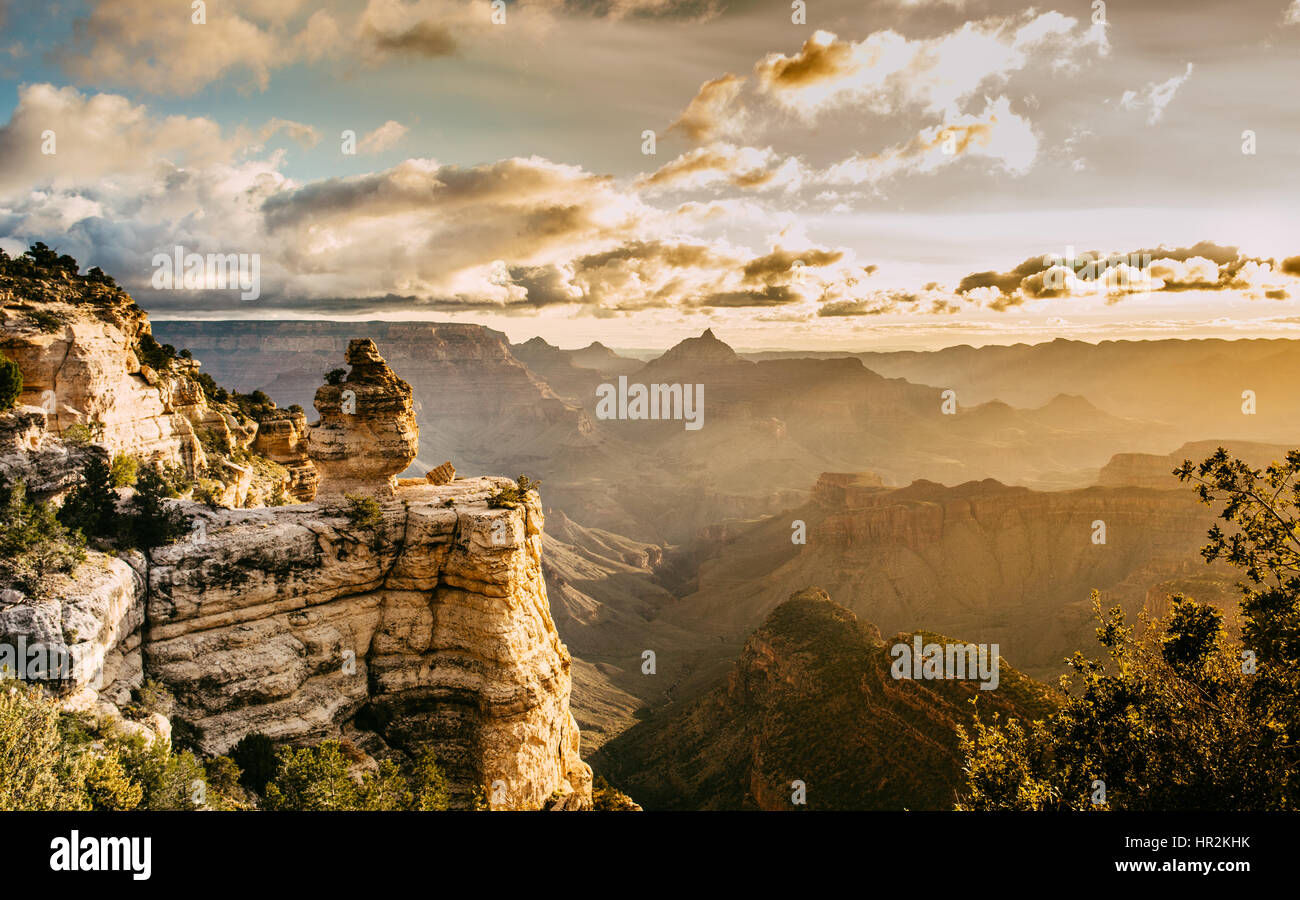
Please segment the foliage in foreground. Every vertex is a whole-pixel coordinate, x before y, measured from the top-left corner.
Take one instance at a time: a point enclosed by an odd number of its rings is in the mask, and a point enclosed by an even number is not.
[[[31,597],[44,597],[50,589],[49,579],[55,575],[71,573],[86,557],[83,539],[77,531],[71,531],[60,522],[52,505],[44,502],[32,502],[27,497],[25,483],[18,481],[12,485],[0,486],[0,581],[18,588]]]
[[[386,760],[374,771],[358,775],[353,771],[357,756],[345,743],[330,741],[304,748],[283,747],[271,753],[271,743],[264,735],[250,735],[229,755],[202,760],[193,751],[177,751],[170,743],[61,711],[57,701],[39,687],[7,679],[0,681],[0,810],[174,810],[203,809],[350,810],[447,810],[450,801],[446,779],[432,752],[425,752],[404,768]],[[262,790],[252,790],[236,759],[248,759],[250,751],[256,756],[270,755],[271,768],[262,772]],[[147,684],[140,692],[140,713],[171,701],[162,686]]]
[[[1261,471],[1231,457],[1221,448],[1201,464],[1185,462],[1174,474],[1193,485],[1203,503],[1224,505],[1219,517],[1228,527],[1213,526],[1201,555],[1209,562],[1222,559],[1243,571],[1240,642],[1230,638],[1218,609],[1175,595],[1169,615],[1154,623],[1141,615],[1138,628],[1129,627],[1118,607],[1104,615],[1094,594],[1104,661],[1077,654],[1068,662],[1073,673],[1062,680],[1071,697],[1059,712],[1042,721],[976,721],[971,732],[960,731],[968,785],[957,803],[958,809],[1294,810],[1300,802],[1300,501],[1300,450]]]

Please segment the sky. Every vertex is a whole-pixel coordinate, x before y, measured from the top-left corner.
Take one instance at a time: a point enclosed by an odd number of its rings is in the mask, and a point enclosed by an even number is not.
[[[1045,339],[1300,336],[1300,103],[1300,0],[1071,0],[1035,6],[989,0],[469,0],[382,0],[312,3],[301,0],[97,0],[35,4],[0,0],[0,248],[14,255],[37,239],[113,274],[155,318],[334,318],[481,322],[520,341],[537,334],[560,346],[663,347],[708,328],[738,348],[893,349]],[[257,291],[232,289],[211,272],[169,284],[161,273],[179,245],[185,254],[239,254],[257,274]]]

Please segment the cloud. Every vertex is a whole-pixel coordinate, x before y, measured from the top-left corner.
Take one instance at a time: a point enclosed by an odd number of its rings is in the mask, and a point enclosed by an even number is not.
[[[677,120],[669,127],[669,131],[679,131],[692,141],[710,140],[719,135],[738,132],[743,119],[743,110],[732,108],[745,79],[729,73],[715,79],[705,82]]]
[[[1028,120],[1012,112],[1007,97],[988,102],[980,115],[956,115],[943,124],[925,129],[910,141],[867,156],[857,155],[829,167],[822,180],[831,184],[871,184],[906,173],[931,173],[954,162],[961,157],[980,157],[994,161],[1006,171],[1016,174],[1027,172],[1037,156],[1038,140]]]
[[[1166,108],[1173,99],[1180,87],[1190,78],[1194,68],[1193,64],[1188,62],[1183,74],[1172,77],[1163,82],[1150,82],[1140,91],[1125,91],[1120,100],[1120,107],[1126,110],[1136,110],[1147,109],[1147,124],[1155,124],[1162,118]]]
[[[300,183],[283,174],[284,150],[267,150],[266,141],[277,133],[308,142],[315,133],[302,124],[276,118],[259,127],[224,131],[210,120],[158,115],[119,96],[37,84],[24,89],[11,119],[0,128],[0,146],[8,164],[0,174],[0,237],[8,247],[42,239],[90,265],[102,265],[154,309],[239,309],[233,298],[150,290],[152,256],[181,244],[188,252],[258,253],[263,281],[262,304],[284,309],[339,310],[351,302],[376,308],[403,304],[409,309],[486,309],[520,313],[555,304],[574,304],[598,315],[660,306],[684,308],[791,306],[812,301],[827,284],[845,283],[860,266],[846,251],[805,242],[774,244],[758,251],[690,233],[712,221],[704,203],[660,209],[649,204],[633,184],[536,156],[467,167],[411,158],[380,171]],[[41,132],[48,127],[58,133],[58,153],[50,158],[40,153]],[[366,138],[391,140],[401,127],[384,125]]]
[[[264,141],[280,132],[284,132],[292,139],[305,148],[314,147],[319,141],[321,137],[320,132],[312,126],[288,120],[276,118],[267,123],[259,132],[260,139]]]
[[[770,148],[739,147],[729,143],[715,143],[682,154],[656,171],[641,178],[637,184],[644,189],[694,190],[722,185],[743,189],[754,190],[781,188],[792,189],[799,187],[804,179],[803,169],[796,158],[782,156]]]
[[[894,312],[904,307],[911,309],[918,308],[923,299],[920,294],[901,290],[888,290],[875,292],[866,298],[855,300],[831,300],[817,309],[817,317],[848,317],[881,315]],[[948,312],[949,308],[946,301],[935,300],[931,311],[940,312]]]
[[[480,43],[495,28],[490,0],[367,0],[366,4],[333,3],[320,10],[300,0],[223,0],[207,3],[203,23],[194,23],[190,4],[164,0],[88,0],[88,11],[73,21],[73,40],[53,53],[70,77],[89,84],[137,89],[156,94],[190,95],[213,83],[230,80],[245,88],[266,90],[273,72],[292,65],[327,60],[342,64],[357,62],[376,67],[392,60],[433,59],[459,54],[465,45]],[[698,20],[714,17],[722,5],[712,0],[516,0],[506,7],[514,38],[544,31],[568,18],[650,18]]]
[[[219,8],[214,4],[201,24],[194,23],[190,5],[148,0],[94,0],[87,15],[74,21],[74,43],[55,54],[67,72],[82,82],[135,87],[154,93],[191,94],[214,81],[240,75],[248,86],[265,90],[272,70],[304,60],[316,59],[341,47],[338,22],[324,9],[307,15],[296,2],[264,4],[249,0],[224,0]]]
[[[463,3],[460,9],[448,8],[446,3],[407,3],[402,0],[369,0],[361,16],[357,27],[364,52],[370,56],[370,62],[376,63],[390,56],[400,56],[432,58],[454,55],[459,49],[456,32],[465,33],[490,27],[490,12],[485,3]]]
[[[209,119],[178,115],[155,117],[144,107],[115,94],[85,95],[71,87],[56,88],[48,83],[20,86],[17,105],[9,121],[0,127],[0,158],[6,162],[0,169],[0,192],[20,191],[75,182],[94,182],[97,178],[149,170],[154,162],[165,159],[175,166],[197,166],[230,158],[252,135],[223,135],[219,124]],[[262,131],[264,138],[280,128],[306,128],[277,119]],[[53,132],[55,153],[48,155],[42,152],[46,132]]]
[[[358,144],[358,151],[363,154],[370,154],[379,153],[390,148],[402,139],[408,131],[407,127],[394,120],[390,120],[362,137]]]
[[[1051,254],[1029,258],[1008,272],[984,271],[967,275],[958,283],[957,294],[972,302],[999,311],[1023,304],[1026,300],[1057,297],[1104,296],[1108,304],[1119,302],[1125,295],[1196,290],[1207,291],[1239,290],[1252,299],[1271,295],[1278,298],[1283,275],[1300,276],[1300,257],[1275,265],[1272,260],[1246,256],[1234,247],[1226,247],[1206,241],[1187,247],[1170,248],[1162,246],[1109,255],[1094,251],[1061,256]],[[1289,270],[1288,263],[1295,260],[1294,271]]]
[[[754,72],[757,93],[800,117],[811,120],[832,109],[851,105],[881,116],[906,108],[919,108],[933,114],[955,114],[964,100],[1026,67],[1035,56],[1053,60],[1057,66],[1069,65],[1089,41],[1075,19],[1053,12],[1038,14],[1032,10],[1022,15],[969,22],[950,32],[933,38],[909,39],[891,30],[878,31],[859,41],[843,41],[830,31],[817,30],[794,55],[771,53],[757,63]]]

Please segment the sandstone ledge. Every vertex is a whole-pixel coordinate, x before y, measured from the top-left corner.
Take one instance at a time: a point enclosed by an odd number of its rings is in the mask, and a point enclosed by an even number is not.
[[[338,735],[351,723],[377,733],[388,746],[410,751],[432,746],[442,761],[460,801],[476,786],[505,781],[505,807],[538,809],[553,792],[590,797],[590,770],[578,757],[578,729],[569,711],[570,657],[553,626],[541,568],[542,512],[535,493],[518,509],[491,509],[486,499],[510,481],[496,477],[400,488],[396,499],[382,503],[383,519],[374,529],[356,529],[331,502],[259,510],[191,510],[203,524],[189,540],[155,550],[149,572],[144,652],[146,670],[172,687],[179,716],[198,728],[203,749],[223,753],[247,733],[260,731],[279,741],[307,742]]]

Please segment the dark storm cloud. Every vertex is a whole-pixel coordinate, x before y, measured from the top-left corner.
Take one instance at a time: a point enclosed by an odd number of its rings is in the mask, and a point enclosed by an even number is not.
[[[876,291],[867,298],[835,300],[825,303],[818,308],[817,317],[848,317],[880,315],[896,311],[902,308],[915,309],[923,297],[913,292],[899,290]],[[933,300],[930,311],[935,313],[952,311],[945,300]]]
[[[770,285],[760,290],[725,291],[712,293],[690,304],[699,307],[735,308],[780,306],[800,301],[803,298],[788,285]]]
[[[793,251],[779,250],[767,255],[753,259],[744,265],[743,270],[745,281],[749,283],[758,282],[769,283],[777,276],[786,276],[794,274],[797,269],[803,266],[819,267],[837,262],[845,256],[841,251],[812,250],[797,253]]]
[[[458,51],[458,45],[449,28],[428,20],[415,23],[408,29],[397,32],[383,32],[368,24],[363,28],[363,36],[376,49],[383,52],[425,57],[436,57],[453,55]]]

